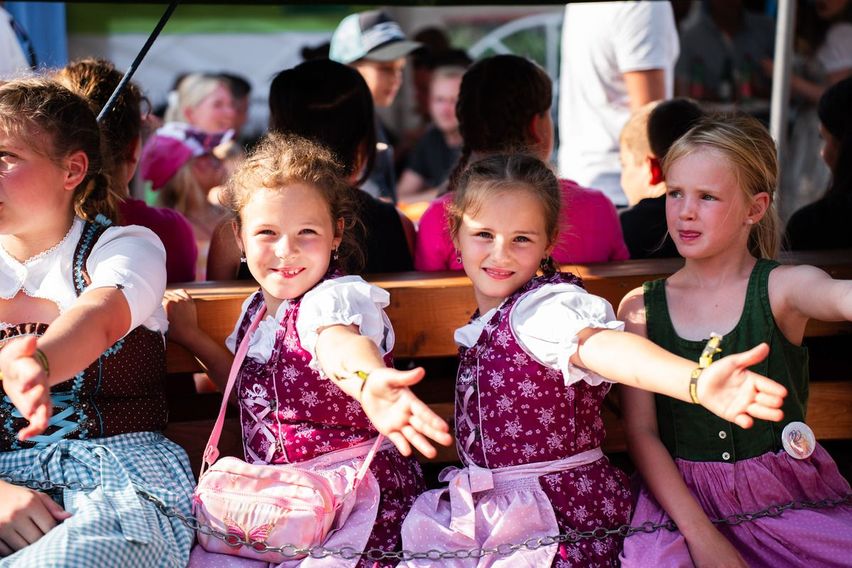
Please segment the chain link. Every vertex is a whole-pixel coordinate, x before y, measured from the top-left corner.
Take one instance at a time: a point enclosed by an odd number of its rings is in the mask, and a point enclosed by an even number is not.
[[[531,537],[520,543],[509,544],[505,543],[495,547],[469,549],[413,551],[409,550],[389,551],[377,548],[358,550],[350,546],[345,546],[338,549],[327,548],[321,545],[304,548],[291,544],[279,546],[269,546],[262,542],[247,540],[236,535],[222,532],[208,524],[200,522],[192,515],[186,515],[174,507],[166,505],[158,497],[139,487],[135,487],[137,495],[151,503],[167,518],[175,518],[191,530],[219,539],[231,547],[247,546],[260,553],[273,552],[292,559],[309,556],[317,559],[333,556],[348,559],[363,557],[371,561],[392,560],[402,561],[421,560],[439,561],[453,559],[482,558],[489,555],[508,556],[521,549],[532,550],[556,544],[575,544],[584,540],[602,540],[612,537],[627,538],[638,533],[652,533],[661,530],[676,531],[677,527],[673,520],[662,523],[648,521],[636,526],[626,524],[611,528],[601,526],[585,531],[570,530],[566,533],[549,536]],[[779,517],[787,510],[824,509],[846,504],[852,505],[852,492],[842,497],[811,501],[804,500],[772,505],[755,512],[731,514],[723,518],[712,519],[713,524],[734,526],[768,517]],[[55,492],[62,490],[89,491],[97,488],[76,483],[57,483],[35,480],[17,480],[0,474],[0,480],[40,491]]]

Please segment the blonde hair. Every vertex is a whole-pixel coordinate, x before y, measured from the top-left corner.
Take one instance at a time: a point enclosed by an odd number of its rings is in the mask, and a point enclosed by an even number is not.
[[[189,159],[157,192],[157,202],[159,206],[174,209],[183,214],[188,215],[191,203],[203,202],[207,200],[206,193],[192,171],[192,159]],[[191,201],[191,197],[196,198]]]
[[[242,211],[253,195],[258,191],[280,192],[295,184],[308,185],[317,189],[327,204],[332,222],[337,232],[336,219],[345,220],[340,245],[337,250],[340,263],[349,272],[358,272],[364,266],[364,256],[353,234],[359,222],[355,214],[355,206],[344,168],[327,149],[320,145],[295,135],[272,132],[261,141],[235,172],[219,195],[220,203],[233,213],[238,227],[242,225]]]
[[[179,83],[176,89],[169,96],[169,103],[164,116],[164,122],[188,122],[184,111],[188,108],[194,108],[221,86],[228,89],[229,85],[226,80],[220,77],[199,73],[195,73],[186,76]]]
[[[750,253],[759,258],[774,259],[778,253],[780,237],[779,231],[780,223],[775,202],[778,171],[776,147],[767,129],[756,118],[738,114],[734,115],[715,115],[704,118],[672,145],[662,162],[663,171],[666,177],[671,166],[679,159],[706,148],[714,149],[727,159],[745,199],[750,203],[755,195],[765,191],[769,196],[769,205],[763,217],[750,230],[748,245]]]
[[[648,134],[648,124],[650,115],[653,110],[659,103],[659,101],[655,101],[642,106],[632,113],[622,129],[620,136],[620,146],[624,148],[633,156],[636,161],[642,160],[647,156],[653,155]]]
[[[559,182],[552,170],[536,157],[523,154],[499,154],[484,158],[469,165],[459,176],[452,204],[448,207],[448,220],[452,239],[457,238],[465,214],[476,215],[484,202],[500,192],[509,191],[527,191],[538,199],[542,207],[548,244],[557,243],[561,206],[561,192]],[[552,273],[557,271],[552,258],[548,258],[545,272]]]

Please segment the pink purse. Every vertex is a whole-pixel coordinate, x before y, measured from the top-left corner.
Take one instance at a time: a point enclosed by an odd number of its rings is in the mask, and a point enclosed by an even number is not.
[[[225,457],[218,461],[218,446],[228,401],[241,365],[248,349],[249,339],[266,313],[263,305],[251,323],[235,355],[219,414],[205,450],[199,481],[193,496],[193,512],[198,522],[229,536],[224,540],[198,530],[197,535],[200,545],[209,552],[233,555],[274,563],[306,557],[292,554],[294,548],[308,548],[322,544],[334,523],[338,513],[347,517],[352,508],[350,501],[368,470],[370,464],[384,439],[380,434],[366,456],[354,480],[353,486],[340,495],[335,493],[331,483],[323,476],[309,469],[293,465],[252,465],[234,457]],[[291,555],[264,550],[268,547],[285,547]],[[252,544],[243,545],[240,539]],[[340,518],[338,526],[346,520]]]

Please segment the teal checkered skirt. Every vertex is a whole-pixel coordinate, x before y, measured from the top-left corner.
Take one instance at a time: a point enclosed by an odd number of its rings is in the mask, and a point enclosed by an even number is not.
[[[0,561],[0,566],[53,567],[184,567],[187,563],[195,533],[174,518],[165,517],[154,505],[137,494],[136,488],[144,490],[185,515],[190,515],[192,492],[195,484],[186,455],[182,448],[158,433],[138,432],[91,440],[62,440],[42,448],[25,449],[0,453],[0,475],[15,482],[34,481],[67,486],[49,494],[72,515],[35,543]]]

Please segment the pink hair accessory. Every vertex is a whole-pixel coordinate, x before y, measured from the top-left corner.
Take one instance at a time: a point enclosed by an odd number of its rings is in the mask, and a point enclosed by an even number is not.
[[[150,181],[153,189],[157,190],[165,185],[177,172],[181,167],[193,158],[212,153],[214,149],[230,141],[234,134],[233,130],[215,133],[208,133],[181,122],[169,122],[157,130],[148,140],[143,148],[140,160],[139,171],[143,180]]]

